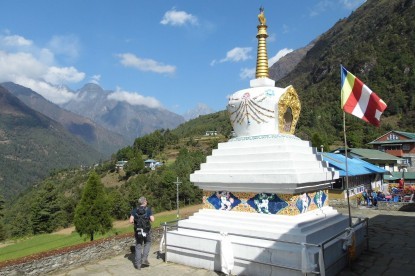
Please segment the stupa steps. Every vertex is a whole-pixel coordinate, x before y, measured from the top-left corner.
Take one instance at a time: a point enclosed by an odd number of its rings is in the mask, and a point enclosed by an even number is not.
[[[258,153],[256,154],[267,153],[281,153],[289,151],[290,152],[300,153],[304,154],[306,153],[311,154],[315,153],[315,149],[311,147],[307,146],[295,145],[288,147],[281,145],[261,145],[259,146],[252,147],[248,148],[247,147],[233,148],[228,148],[218,147],[218,149],[216,149],[212,150],[212,155],[226,155],[234,153],[236,151],[241,151],[245,154]]]
[[[203,171],[203,174],[196,172],[192,175],[190,180],[193,182],[202,183],[212,182],[212,184],[217,183],[227,183],[231,184],[246,183],[246,176],[255,176],[256,184],[264,184],[262,185],[271,184],[302,184],[306,178],[308,184],[316,182],[329,181],[333,180],[332,172],[320,170],[311,170],[309,171],[293,169],[289,171],[275,171],[257,170],[249,171],[245,170],[237,171],[215,171],[211,172],[207,171]]]
[[[275,178],[275,181],[271,183],[262,183],[258,182],[255,186],[248,182],[237,182],[233,183],[225,182],[218,182],[212,183],[212,181],[208,181],[204,182],[199,181],[198,186],[200,188],[207,191],[218,191],[241,192],[269,193],[294,194],[308,192],[312,192],[318,190],[326,189],[331,187],[331,181],[323,180],[319,182],[309,183],[310,182],[293,183],[288,181],[287,183],[281,183],[281,179]],[[194,174],[191,178],[191,182],[194,178]]]
[[[245,148],[247,143],[249,143],[250,147],[262,147],[260,146],[268,147],[272,146],[277,148],[282,147],[284,148],[296,146],[296,147],[311,148],[311,143],[308,141],[304,141],[293,135],[269,135],[269,138],[263,139],[255,139],[255,136],[247,137],[242,137],[234,138],[227,142],[218,144],[218,149],[226,149]],[[260,136],[265,138],[266,136]]]
[[[193,235],[201,234],[205,231],[223,232],[233,234],[255,237],[261,237],[271,239],[277,239],[292,242],[321,242],[314,233],[322,227],[321,223],[324,219],[324,227],[330,227],[328,231],[333,231],[333,228],[338,228],[343,231],[347,226],[347,222],[344,216],[332,210],[327,209],[325,215],[321,214],[317,215],[316,211],[311,211],[315,214],[314,219],[306,216],[303,217],[304,220],[296,218],[302,223],[296,222],[289,223],[289,219],[284,223],[280,222],[287,216],[275,215],[268,215],[271,217],[283,217],[274,220],[270,219],[265,220],[259,220],[255,219],[251,216],[246,216],[243,220],[233,212],[227,216],[209,216],[202,214],[193,216],[188,219],[179,222],[179,226],[201,230],[199,231],[194,231]],[[338,223],[345,220],[344,225]],[[263,216],[257,216],[259,217],[263,219]]]
[[[214,166],[210,166],[213,164],[209,164],[208,166],[202,166],[201,169],[203,169],[204,173],[217,173],[219,174],[224,172],[227,173],[233,172],[231,173],[253,173],[257,174],[268,173],[279,173],[277,174],[286,173],[293,173],[297,174],[306,173],[314,173],[320,171],[327,171],[326,167],[322,167],[317,164],[316,165],[312,164],[308,167],[304,166],[302,167],[294,168],[288,164],[283,165],[279,166],[269,166],[265,164],[258,169],[255,169],[251,166],[246,166],[242,163],[240,167],[235,164],[230,165],[226,164],[214,164]]]
[[[215,162],[205,163],[201,164],[201,170],[214,171],[219,170],[245,170],[255,168],[259,165],[260,169],[265,170],[276,170],[274,169],[280,170],[296,168],[301,168],[316,169],[324,167],[328,167],[326,163],[317,162],[310,160],[306,161],[302,160],[271,160],[273,161],[245,162],[241,162],[237,163],[235,162],[231,163],[223,162]]]
[[[207,157],[206,162],[238,162],[236,163],[243,162],[264,162],[280,160],[305,161],[320,161],[323,159],[319,155],[296,153],[289,151],[285,151],[283,152],[268,152],[259,154],[259,153],[252,152],[254,153],[236,152],[230,153],[230,151],[228,155],[212,155]]]
[[[316,221],[322,217],[328,217],[338,215],[337,211],[332,208],[333,207],[325,206],[320,209],[316,209],[305,213],[299,214],[295,216],[281,215],[268,214],[260,213],[253,213],[233,211],[228,211],[212,209],[202,209],[198,212],[188,218],[206,218],[210,217],[221,220],[246,220],[250,222],[282,223],[289,228],[302,227]]]
[[[288,219],[290,216],[267,214],[258,214],[261,216],[253,216],[249,217],[242,215],[238,215],[242,212],[222,211],[212,210],[216,212],[216,213],[205,212],[201,211],[188,218],[190,223],[206,223],[214,225],[220,224],[224,226],[237,224],[241,228],[249,228],[258,230],[259,229],[266,229],[270,232],[277,233],[281,231],[285,232],[289,230],[295,232],[302,232],[304,233],[319,227],[320,219],[323,217],[334,217],[340,215],[328,209],[325,212],[321,210],[316,210],[312,212],[313,214],[309,216],[304,216],[302,221]],[[278,225],[278,227],[269,229],[268,228],[273,225]]]
[[[299,214],[295,216],[283,215],[274,215],[261,213],[251,212],[226,211],[213,209],[209,209],[205,208],[200,210],[189,217],[198,216],[212,216],[220,218],[228,218],[230,217],[238,219],[248,219],[252,221],[256,220],[261,221],[269,221],[275,223],[282,223],[292,225],[303,226],[303,225],[315,220],[321,216],[330,216],[338,212],[332,207],[328,206],[324,206],[320,209],[316,209],[305,213]]]
[[[266,239],[270,239],[291,242],[301,242],[318,243],[322,241],[320,233],[320,238],[316,237],[314,234],[317,229],[321,230],[318,223],[312,226],[309,226],[305,229],[289,229],[283,228],[279,225],[275,225],[275,226],[263,224],[238,226],[237,228],[230,226],[227,222],[220,223],[212,221],[207,222],[201,221],[188,221],[180,226],[195,229],[192,235],[202,237],[205,235],[201,235],[203,231],[218,231],[226,233],[231,233],[236,236],[241,235],[252,237],[261,237]],[[325,221],[326,225],[334,228],[338,227],[339,228],[334,230],[342,231],[347,227],[346,223],[343,225],[338,225],[338,222],[345,220],[341,217],[329,221]],[[274,229],[266,230],[266,227],[273,227]]]
[[[304,275],[301,271],[302,260],[301,255],[302,245],[295,245],[258,239],[234,238],[230,237],[235,264],[232,270],[232,275],[284,275],[288,276],[295,275]],[[178,263],[188,264],[210,270],[221,271],[220,244],[221,235],[209,235],[205,237],[193,237],[191,233],[185,233],[170,232],[168,238],[171,242],[168,249],[167,260]],[[176,249],[181,247],[180,243],[183,239],[195,245],[192,249]],[[312,248],[307,252],[311,259],[317,259],[318,255],[317,248]],[[299,271],[289,270],[275,267],[276,265],[298,269]],[[267,264],[271,263],[274,267],[261,265],[257,263]],[[195,248],[201,248],[205,252],[201,252]],[[255,262],[247,262],[246,259],[251,260],[255,260]]]

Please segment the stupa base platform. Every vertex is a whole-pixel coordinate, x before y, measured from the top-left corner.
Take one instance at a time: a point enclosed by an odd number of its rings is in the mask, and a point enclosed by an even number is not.
[[[230,274],[237,275],[305,275],[321,274],[326,275],[335,275],[347,265],[347,248],[346,243],[352,241],[342,232],[348,228],[348,217],[327,206],[320,209],[295,216],[282,216],[203,209],[187,219],[179,221],[178,230],[168,231],[166,235],[166,261],[217,271],[222,271],[223,258],[235,262]],[[355,256],[359,255],[363,247],[365,236],[365,228],[361,224],[354,228],[354,234]],[[222,252],[232,252],[225,256]],[[340,235],[328,242],[331,238]]]

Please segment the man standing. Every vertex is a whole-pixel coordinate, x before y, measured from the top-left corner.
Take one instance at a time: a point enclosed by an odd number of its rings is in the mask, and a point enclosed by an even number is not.
[[[398,183],[398,187],[400,190],[404,190],[404,180],[405,179],[401,178]]]
[[[134,229],[136,242],[135,251],[135,268],[139,270],[141,269],[141,265],[149,266],[148,257],[151,246],[151,223],[154,219],[151,208],[147,207],[147,201],[145,197],[140,197],[138,201],[139,206],[135,208],[131,211],[130,219],[130,223],[134,223]]]

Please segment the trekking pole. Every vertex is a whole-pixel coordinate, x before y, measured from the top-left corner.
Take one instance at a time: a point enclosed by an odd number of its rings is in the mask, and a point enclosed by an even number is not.
[[[167,245],[166,241],[167,231],[167,225],[168,224],[164,223],[164,232],[163,236],[164,240],[164,262],[167,262]]]

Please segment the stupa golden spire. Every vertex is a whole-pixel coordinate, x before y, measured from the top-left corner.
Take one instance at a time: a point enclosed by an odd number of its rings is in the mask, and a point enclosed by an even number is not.
[[[262,6],[260,9],[260,13],[258,17],[260,24],[256,27],[258,28],[258,32],[256,36],[258,40],[257,58],[256,69],[256,78],[269,78],[269,74],[268,61],[266,43],[266,38],[268,37],[267,30],[266,19],[264,13],[264,9]]]

